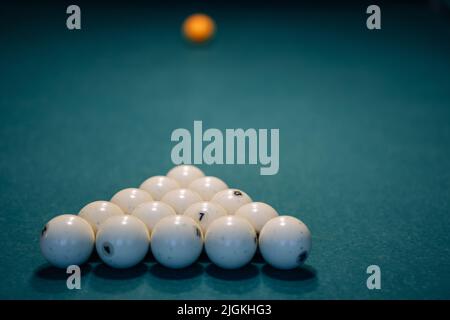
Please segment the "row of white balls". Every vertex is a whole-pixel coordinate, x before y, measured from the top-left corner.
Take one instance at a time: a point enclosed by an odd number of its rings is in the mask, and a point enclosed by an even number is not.
[[[220,179],[213,177],[205,177],[202,171],[194,166],[184,165],[173,168],[167,175],[149,178],[141,184],[140,189],[130,188],[120,191],[114,195],[110,201],[97,201],[86,205],[77,215],[63,215],[56,217],[46,224],[42,232],[40,245],[43,255],[55,266],[64,268],[72,264],[79,265],[87,261],[92,252],[95,243],[98,254],[105,263],[116,268],[126,268],[137,264],[144,258],[150,246],[155,259],[162,264],[171,268],[183,268],[195,262],[201,253],[204,243],[206,253],[213,263],[223,268],[232,269],[241,267],[249,262],[255,254],[258,241],[257,234],[260,233],[259,240],[260,251],[267,262],[276,268],[289,269],[302,264],[308,255],[311,247],[311,236],[307,227],[298,219],[287,216],[281,216],[270,206],[261,202],[252,202],[251,198],[241,190],[231,189]]]

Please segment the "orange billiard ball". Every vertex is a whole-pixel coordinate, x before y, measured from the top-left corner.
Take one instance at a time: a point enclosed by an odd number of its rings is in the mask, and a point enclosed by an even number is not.
[[[207,15],[198,13],[187,17],[182,26],[182,31],[185,37],[190,41],[194,43],[203,43],[209,41],[214,35],[216,27],[214,22],[212,18]]]

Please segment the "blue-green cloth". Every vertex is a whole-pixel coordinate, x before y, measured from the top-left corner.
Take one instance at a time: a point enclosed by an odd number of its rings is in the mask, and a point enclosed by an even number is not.
[[[65,29],[65,4],[2,4],[0,66],[0,299],[412,299],[450,299],[450,21],[447,15],[431,10],[427,3],[382,5],[382,30],[367,31],[365,5],[252,5],[214,4],[169,6],[140,4],[82,5],[82,29],[76,32]],[[258,165],[200,165],[205,172],[247,192],[256,201],[268,202],[281,213],[297,216],[308,225],[313,235],[313,248],[305,268],[287,272],[270,268],[258,257],[245,269],[226,272],[211,265],[204,255],[199,263],[185,270],[173,271],[160,266],[150,257],[140,266],[127,271],[110,270],[95,257],[83,270],[82,290],[67,290],[65,272],[49,266],[39,251],[39,237],[42,226],[55,215],[76,212],[93,200],[108,200],[117,190],[138,185],[147,177],[165,173],[172,167],[170,135],[175,128],[192,128],[193,120],[202,120],[205,128],[280,128],[280,170],[276,176],[260,176]],[[198,10],[207,11],[216,21],[218,29],[215,40],[202,48],[185,44],[179,32],[184,17]],[[381,290],[366,289],[366,267],[377,264],[381,269]]]

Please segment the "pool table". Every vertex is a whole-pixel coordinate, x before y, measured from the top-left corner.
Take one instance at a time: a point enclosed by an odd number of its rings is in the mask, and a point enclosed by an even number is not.
[[[381,30],[368,30],[366,23],[368,2],[244,2],[223,1],[171,2],[153,1],[77,2],[81,9],[81,30],[66,29],[66,3],[54,1],[1,3],[0,98],[0,299],[426,299],[450,299],[450,81],[450,16],[447,4],[437,1],[381,2]],[[39,250],[40,230],[49,219],[61,213],[77,213],[84,205],[95,200],[109,200],[114,193],[126,187],[136,187],[149,176],[164,174],[173,166],[171,133],[179,127],[192,131],[195,120],[202,121],[204,128],[231,129],[279,129],[279,169],[276,175],[260,175],[260,165],[202,164],[198,166],[207,174],[220,177],[231,186],[245,190],[254,200],[269,203],[281,214],[294,215],[306,223],[312,233],[312,251],[304,266],[287,272],[269,267],[259,254],[244,268],[228,272],[213,265],[204,253],[196,264],[180,271],[164,268],[149,254],[142,264],[127,270],[114,270],[104,265],[96,254],[82,267],[81,290],[67,290],[66,271],[49,266]],[[207,12],[215,21],[218,29],[214,39],[205,45],[188,44],[179,32],[184,18],[195,12]],[[381,272],[381,289],[367,289],[368,267],[377,264]]]

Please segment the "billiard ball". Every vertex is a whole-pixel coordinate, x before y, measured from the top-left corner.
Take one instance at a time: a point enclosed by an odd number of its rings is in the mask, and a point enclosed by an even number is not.
[[[228,215],[217,219],[211,223],[205,237],[205,251],[210,260],[216,265],[225,269],[236,269],[244,266],[250,262],[256,252],[257,246],[257,236],[255,230],[247,220],[240,217]]]
[[[180,186],[177,181],[171,178],[164,176],[154,176],[149,178],[142,183],[139,188],[147,191],[151,195],[153,199],[158,201],[161,200],[162,196],[168,192],[175,189],[180,188]]]
[[[235,189],[227,189],[219,192],[214,195],[211,201],[219,204],[227,210],[228,214],[234,214],[239,208],[245,204],[252,202],[252,200],[246,193],[241,190]]]
[[[274,208],[267,204],[262,202],[251,202],[240,207],[235,213],[235,215],[247,219],[250,223],[255,229],[258,235],[259,234],[264,225],[271,219],[278,216],[277,212]]]
[[[311,233],[305,224],[298,219],[290,216],[279,216],[268,221],[261,230],[259,237],[259,246],[261,254],[266,262],[272,266],[279,269],[292,269],[303,264],[310,253],[311,247]]]
[[[195,262],[201,254],[203,246],[202,232],[200,227],[192,218],[182,215],[176,215],[167,217],[160,220],[156,225],[153,230],[151,238],[151,250],[156,260],[164,266],[176,269],[187,267]]]
[[[198,13],[187,17],[182,26],[182,31],[186,39],[194,43],[203,43],[212,39],[216,29],[215,24],[212,18],[207,15]]]
[[[95,235],[90,224],[82,218],[76,215],[64,214],[53,218],[46,224],[42,230],[40,238],[40,246],[43,256],[54,266],[60,268],[65,268],[71,265],[80,265],[84,263],[89,259],[94,247]]]
[[[228,188],[227,184],[217,177],[207,176],[206,177],[202,177],[195,180],[189,184],[188,188],[196,192],[201,196],[204,201],[210,201],[214,195],[220,191],[224,190]]]
[[[175,210],[177,214],[183,214],[184,212],[191,204],[202,201],[201,197],[195,192],[191,190],[182,188],[170,191],[164,195],[161,201],[171,206]]]
[[[135,266],[144,259],[148,251],[150,237],[146,225],[139,219],[131,215],[124,215],[122,216],[114,216],[109,218],[104,222],[100,226],[97,233],[96,244],[96,249],[99,256],[104,263],[114,268],[127,268]]]
[[[84,219],[89,222],[95,234],[99,226],[102,223],[107,219],[112,216],[120,215],[124,215],[123,210],[117,205],[111,202],[105,201],[96,201],[88,204],[81,209],[78,215]]]
[[[184,213],[185,216],[188,216],[195,220],[201,227],[204,235],[207,230],[209,225],[215,220],[223,216],[227,216],[227,211],[223,207],[216,203],[212,202],[208,202],[204,201],[205,202],[198,202],[193,204],[188,207]]]
[[[177,181],[182,188],[187,188],[190,183],[196,179],[205,176],[203,172],[198,168],[192,165],[179,165],[170,170],[167,174],[168,177],[173,179]]]
[[[146,191],[140,189],[134,188],[128,188],[122,190],[118,192],[112,197],[110,201],[116,204],[121,207],[125,214],[131,214],[134,209],[141,203],[149,201],[154,201],[150,194]]]
[[[177,215],[175,211],[172,207],[165,203],[160,201],[152,201],[148,202],[145,202],[137,206],[131,214],[136,217],[142,221],[146,225],[150,235],[151,235],[152,231],[154,227],[162,218],[173,215]]]

